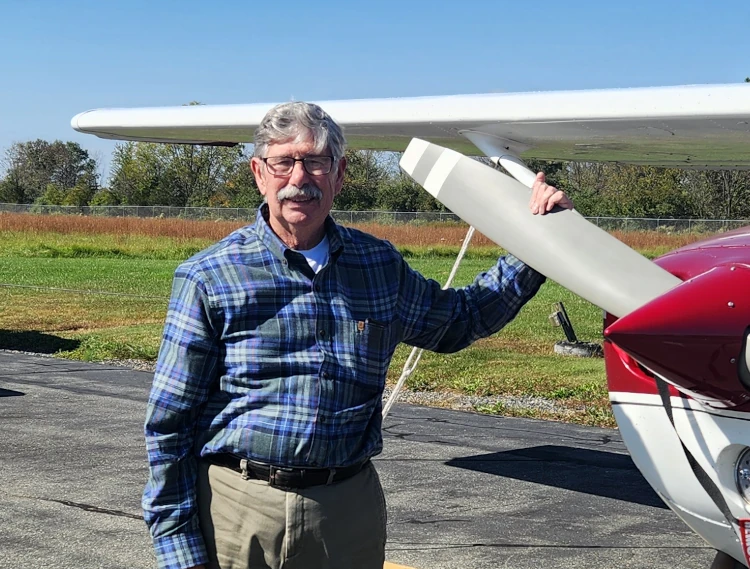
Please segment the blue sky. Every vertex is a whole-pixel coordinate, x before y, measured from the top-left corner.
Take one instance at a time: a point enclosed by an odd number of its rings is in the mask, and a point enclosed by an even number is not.
[[[211,104],[382,97],[740,82],[750,74],[750,2],[744,0],[624,1],[541,1],[537,2],[408,0],[255,2],[249,0],[207,1],[0,0],[0,154],[14,142],[39,138],[77,141],[108,166],[114,143],[74,132],[68,124],[72,115],[91,108],[178,105],[192,101]]]

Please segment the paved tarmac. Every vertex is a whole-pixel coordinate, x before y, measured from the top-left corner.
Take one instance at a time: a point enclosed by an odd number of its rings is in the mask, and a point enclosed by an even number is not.
[[[387,561],[420,569],[491,568],[657,568],[708,569],[715,554],[657,498],[631,462],[617,431],[540,421],[497,417],[397,404],[385,423],[385,451],[376,461],[389,503]],[[2,430],[0,465],[0,568],[21,569],[154,568],[154,560],[138,503],[147,472],[141,428],[152,374],[116,367],[0,352],[0,423]]]

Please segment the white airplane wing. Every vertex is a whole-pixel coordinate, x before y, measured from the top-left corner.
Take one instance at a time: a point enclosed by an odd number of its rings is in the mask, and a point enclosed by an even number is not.
[[[521,157],[585,161],[614,161],[667,166],[750,168],[750,84],[736,84],[625,89],[472,95],[408,98],[322,101],[317,102],[343,126],[350,148],[403,151],[414,136],[466,154],[477,154],[477,148],[461,133],[467,130],[505,139]],[[82,112],[72,119],[73,129],[108,139],[201,144],[252,143],[253,132],[272,103],[239,105],[210,105],[124,109],[105,109]]]

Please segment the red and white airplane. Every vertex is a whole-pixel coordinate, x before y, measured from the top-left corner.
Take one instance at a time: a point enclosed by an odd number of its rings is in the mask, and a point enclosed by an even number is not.
[[[344,128],[350,148],[405,151],[400,166],[454,213],[518,257],[605,311],[604,326],[606,367],[611,401],[621,434],[638,468],[662,499],[679,517],[719,552],[714,567],[750,567],[750,227],[716,236],[649,261],[569,209],[541,217],[530,214],[527,206],[534,175],[523,163],[524,158],[589,161],[612,161],[687,168],[750,168],[750,84],[583,91],[476,95],[319,102]],[[109,139],[198,144],[248,143],[270,104],[95,110],[79,114],[71,120],[74,129]],[[478,150],[503,166],[512,178],[465,156]]]

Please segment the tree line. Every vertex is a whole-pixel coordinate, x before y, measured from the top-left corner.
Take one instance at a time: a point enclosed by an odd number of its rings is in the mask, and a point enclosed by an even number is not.
[[[0,183],[0,203],[85,206],[90,205],[146,205],[255,208],[262,202],[249,166],[250,156],[246,147],[199,146],[129,142],[118,144],[113,152],[110,177],[105,182],[100,179],[98,161],[76,142],[35,140],[15,143],[3,153]],[[569,193],[581,214],[589,216],[725,219],[750,219],[750,171],[698,171],[609,163],[546,162],[529,161],[532,169],[546,171],[549,182]],[[398,169],[399,154],[350,149],[347,153],[348,167],[344,187],[332,206],[338,210],[445,211],[444,207]]]

